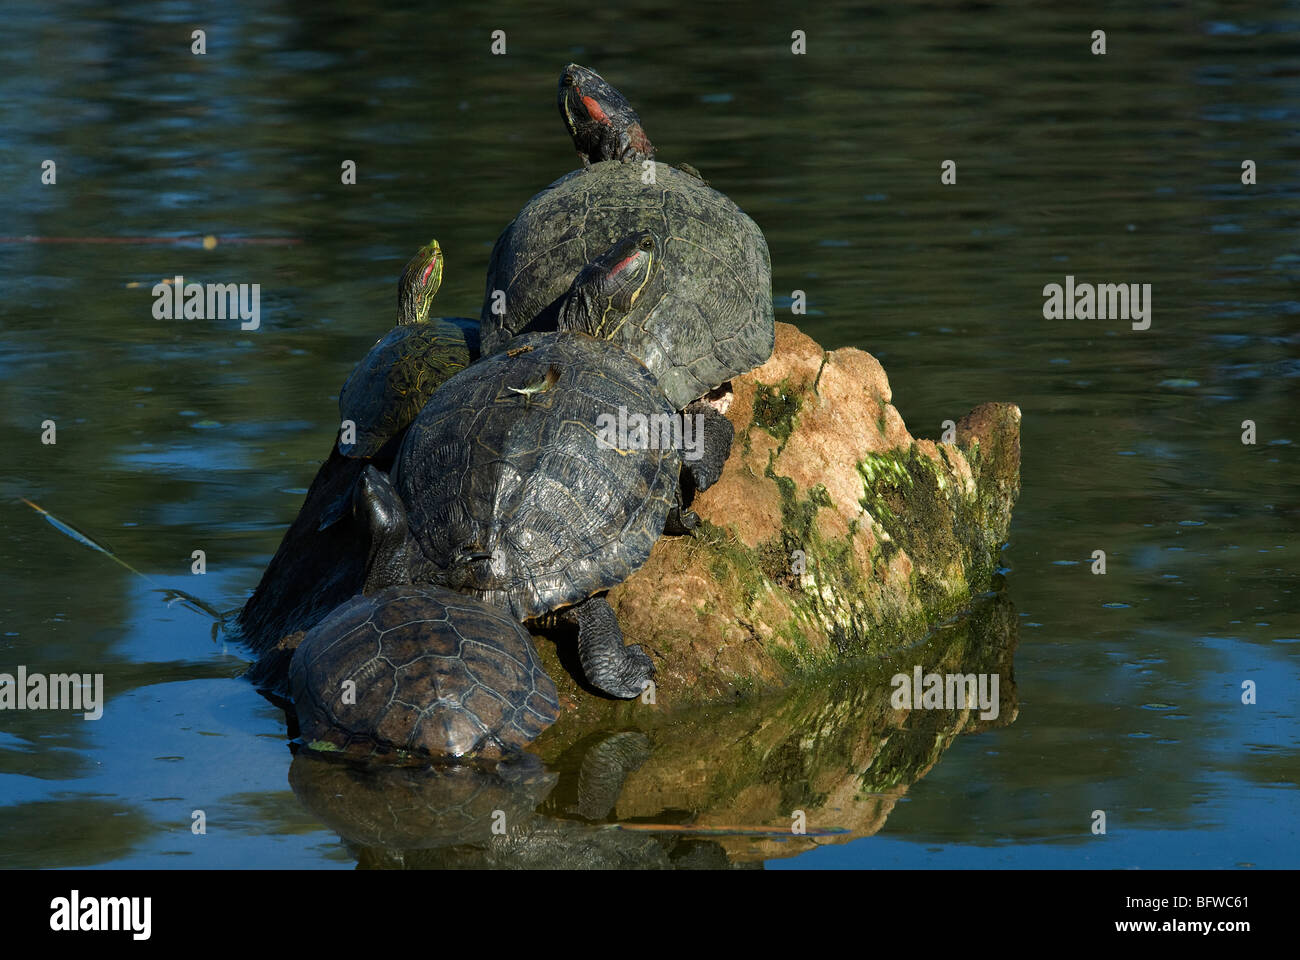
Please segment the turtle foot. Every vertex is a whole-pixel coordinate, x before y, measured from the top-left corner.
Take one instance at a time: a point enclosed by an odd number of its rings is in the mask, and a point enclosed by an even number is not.
[[[730,420],[709,403],[698,400],[687,405],[683,412],[683,417],[694,417],[693,428],[689,433],[695,442],[684,453],[684,466],[690,477],[695,491],[702,492],[714,484],[721,476],[725,464],[729,456],[735,432]]]
[[[366,465],[352,492],[354,515],[369,528],[371,541],[363,593],[369,594],[383,588],[412,582],[411,574],[418,548],[410,535],[405,507],[388,476],[371,465]]]
[[[572,609],[578,625],[578,645],[579,659],[588,682],[602,692],[619,699],[632,699],[640,695],[645,686],[655,675],[654,661],[637,645],[624,646],[623,637],[614,612],[605,597],[592,597]]]
[[[664,534],[670,536],[679,536],[694,535],[700,524],[700,518],[694,511],[684,510],[679,506],[675,506],[670,511],[665,523]]]

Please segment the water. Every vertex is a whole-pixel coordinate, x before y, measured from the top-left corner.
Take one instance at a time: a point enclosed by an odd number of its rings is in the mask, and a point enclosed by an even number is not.
[[[320,2],[307,8],[232,2],[198,25],[183,5],[83,5],[71,21],[40,5],[8,12],[0,54],[0,235],[7,237],[219,237],[218,245],[0,241],[0,418],[10,442],[0,477],[0,667],[103,672],[110,703],[97,723],[58,713],[4,713],[0,727],[0,865],[347,866],[390,862],[350,846],[291,790],[283,714],[239,680],[247,655],[211,632],[211,621],[53,529],[16,498],[27,497],[93,535],[159,583],[231,610],[252,590],[331,440],[338,388],[360,354],[393,322],[395,276],[416,247],[436,235],[448,258],[435,312],[476,316],[491,242],[529,195],[576,164],[552,102],[556,75],[570,59],[598,68],[634,101],[663,160],[688,160],[753,216],[769,238],[779,314],[796,288],[809,298],[801,326],[828,347],[861,346],[883,360],[908,427],[929,437],[982,400],[1014,400],[1024,411],[1022,493],[1003,562],[1019,715],[973,736],[938,735],[942,756],[889,778],[889,799],[839,842],[722,844],[728,859],[777,866],[1297,866],[1300,609],[1296,592],[1298,327],[1298,8],[1186,3],[1141,12],[930,6],[871,12],[840,2],[805,11],[759,2],[738,22],[707,3],[667,16],[658,2],[586,10],[537,3],[492,15],[471,4],[442,4],[436,13]],[[151,285],[179,273],[192,281],[261,283],[262,329],[245,333],[233,322],[153,319]],[[1137,333],[1125,321],[1043,320],[1043,287],[1070,274],[1082,281],[1152,283],[1152,328]],[[689,723],[651,732],[660,783],[716,748]],[[713,856],[721,848],[637,834],[607,849],[625,865]],[[679,824],[706,821],[702,792],[687,790],[629,818]],[[781,767],[756,766],[746,775],[790,792],[789,766],[822,764],[792,735]],[[755,708],[758,717],[837,711],[789,701]],[[564,835],[577,821],[550,800],[550,830]],[[508,56],[489,56],[491,30],[507,30]],[[808,55],[789,55],[793,28],[808,31]],[[188,52],[195,25],[207,29],[207,55]],[[1096,28],[1107,30],[1107,56],[1087,52]],[[40,185],[43,159],[57,161],[57,185]],[[940,163],[956,160],[957,184],[940,185]],[[342,161],[356,161],[358,185],[340,184]],[[1258,164],[1258,185],[1240,184],[1244,159]],[[57,422],[57,445],[40,444],[43,420]],[[207,575],[191,575],[192,551],[206,551]],[[1107,811],[1107,835],[1090,833],[1094,810]],[[561,793],[578,760],[557,759]],[[1106,551],[1107,575],[1090,573],[1093,550]],[[1242,705],[1242,682],[1256,682],[1258,703]],[[1242,445],[1243,420],[1256,422],[1257,444]],[[205,811],[208,834],[191,832],[195,810]]]

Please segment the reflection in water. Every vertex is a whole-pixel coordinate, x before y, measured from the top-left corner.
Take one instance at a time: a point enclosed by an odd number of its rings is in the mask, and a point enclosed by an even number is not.
[[[794,856],[819,844],[845,842],[879,832],[898,800],[932,768],[957,737],[1013,723],[1019,711],[1012,664],[1018,623],[1011,603],[1000,595],[979,601],[972,614],[891,663],[839,675],[833,683],[808,684],[773,697],[664,717],[644,730],[581,731],[561,718],[539,744],[548,766],[530,755],[494,768],[362,768],[300,750],[294,760],[289,781],[306,806],[340,834],[363,866],[696,867],[759,865],[766,859]],[[914,661],[930,672],[999,676],[998,719],[981,721],[976,709],[894,710],[892,675]],[[807,833],[791,832],[795,811],[802,811]]]
[[[290,784],[303,803],[353,847],[412,852],[484,840],[493,836],[493,825],[505,824],[512,828],[529,822],[537,805],[552,789],[557,779],[531,754],[483,768],[468,764],[439,767],[366,766],[300,749],[289,768]]]
[[[1014,726],[959,740],[901,805],[876,771],[925,756],[909,721],[860,760],[866,786],[804,768],[820,741],[794,740],[771,717],[804,723],[796,691],[729,727],[717,711],[718,742],[663,762],[686,727],[645,727],[652,754],[629,772],[610,817],[582,805],[566,750],[597,730],[562,731],[539,747],[562,778],[542,807],[552,823],[589,835],[597,821],[788,826],[792,810],[864,833],[887,812],[888,833],[863,844],[822,844],[795,863],[861,865],[887,848],[902,866],[927,863],[931,846],[974,865],[998,863],[1110,866],[1296,866],[1295,846],[1276,842],[1300,816],[1294,732],[1300,713],[1295,545],[1300,539],[1295,213],[1300,189],[1292,154],[1300,93],[1294,8],[1266,16],[1187,3],[1107,12],[1108,56],[1088,56],[1089,17],[1071,4],[983,5],[936,18],[933,7],[825,2],[803,10],[807,57],[772,39],[789,5],[757,0],[721,33],[714,5],[631,0],[578,22],[569,6],[533,0],[509,56],[485,59],[485,5],[449,0],[435,14],[395,4],[227,2],[205,57],[189,56],[187,33],[141,2],[7,8],[0,54],[0,236],[296,238],[286,245],[0,243],[0,417],[10,444],[0,481],[0,668],[104,674],[107,703],[101,721],[28,710],[0,718],[0,864],[171,866],[351,865],[352,861],[286,787],[285,719],[241,680],[247,652],[212,637],[208,618],[163,603],[133,575],[56,532],[16,498],[25,497],[86,531],[157,582],[225,611],[242,605],[280,542],[338,428],[337,391],[359,358],[392,324],[392,281],[415,245],[437,235],[449,260],[438,312],[477,316],[493,240],[531,195],[576,164],[553,101],[558,68],[574,59],[600,70],[629,95],[666,162],[689,161],[760,224],[770,245],[777,310],[827,347],[861,346],[886,365],[899,412],[919,436],[986,399],[1022,407],[1022,488],[1004,561],[1022,632],[1015,665],[1026,708]],[[1041,289],[1065,277],[1152,284],[1152,326],[1043,319]],[[178,274],[196,282],[260,283],[262,327],[152,318],[152,283]],[[1103,806],[1125,825],[1098,845],[1086,831],[1087,812]],[[200,807],[222,828],[196,844],[188,816]],[[1239,703],[1245,679],[1269,692],[1252,708]],[[58,160],[58,185],[40,184],[42,160]],[[43,419],[58,421],[58,444],[38,443]],[[338,182],[342,160],[357,161],[357,186]],[[957,184],[939,184],[942,160],[957,161]],[[1241,184],[1242,160],[1257,161],[1258,184]],[[660,838],[641,838],[647,858],[666,857]],[[208,553],[207,575],[190,574],[194,549]],[[795,289],[807,294],[808,314],[790,318]],[[1108,553],[1107,575],[1088,571],[1096,549]],[[1242,445],[1242,421],[1256,422],[1258,443]],[[757,772],[739,761],[752,737]],[[767,844],[783,857],[805,840]]]

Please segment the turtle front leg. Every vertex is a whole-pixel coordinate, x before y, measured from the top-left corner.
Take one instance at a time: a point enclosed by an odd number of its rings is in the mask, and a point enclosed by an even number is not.
[[[631,699],[639,696],[645,685],[656,674],[653,662],[638,645],[624,645],[622,633],[613,610],[603,595],[589,599],[572,608],[572,615],[578,625],[578,648],[579,658],[588,683],[610,696],[622,699]]]
[[[687,405],[683,412],[683,417],[694,417],[689,434],[692,440],[691,448],[683,450],[683,464],[690,477],[695,491],[701,492],[709,488],[720,478],[734,439],[734,428],[729,419],[710,404],[701,399]]]

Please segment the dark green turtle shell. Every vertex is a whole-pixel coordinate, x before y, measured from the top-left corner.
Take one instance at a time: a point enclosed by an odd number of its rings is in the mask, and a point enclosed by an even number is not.
[[[673,408],[644,366],[616,344],[579,333],[526,334],[510,350],[479,361],[447,382],[429,402],[405,435],[392,475],[407,509],[409,526],[425,557],[441,570],[433,578],[509,609],[522,622],[571,605],[622,582],[643,564],[661,533],[679,491],[681,459],[670,443],[626,450],[598,443],[601,415],[642,414],[662,424],[674,416]]]
[[[640,229],[654,231],[663,243],[662,282],[636,304],[614,339],[646,364],[677,409],[769,359],[775,338],[768,246],[759,227],[728,198],[688,173],[657,162],[654,184],[642,183],[642,164],[605,161],[563,177],[532,198],[496,241],[488,271],[485,301],[480,320],[484,355],[502,349],[514,334],[527,330],[554,329],[559,299],[582,267],[620,238]],[[504,291],[504,314],[494,313],[496,290]]]
[[[365,755],[401,753],[422,757],[498,757],[527,744],[558,717],[560,710],[555,686],[537,658],[527,631],[506,613],[475,598],[429,585],[402,585],[354,597],[314,627],[295,650],[288,676],[303,741],[316,748]],[[354,703],[345,702],[344,683],[354,681]]]
[[[433,392],[449,378],[470,364],[478,355],[478,338],[473,321],[462,318],[432,318],[427,321],[398,325],[376,343],[348,377],[338,396],[341,419],[354,421],[356,427],[355,443],[337,445],[345,456],[364,459],[373,457],[414,419]]]

